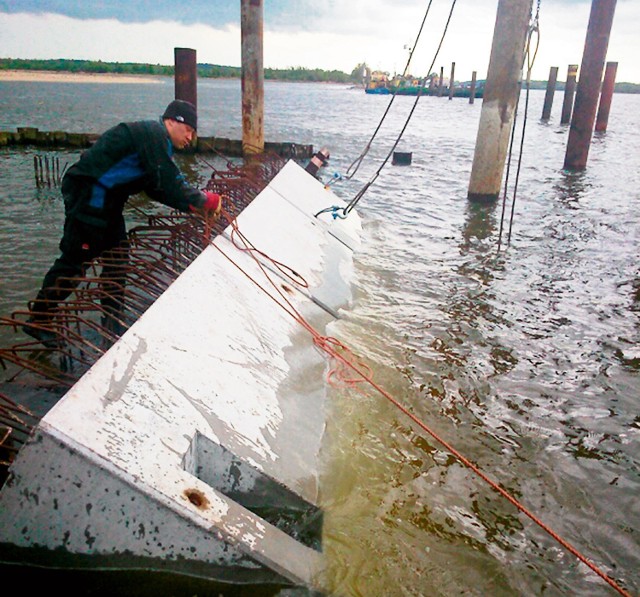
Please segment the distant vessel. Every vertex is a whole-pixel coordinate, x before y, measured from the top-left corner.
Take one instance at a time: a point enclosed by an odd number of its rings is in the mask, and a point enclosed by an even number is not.
[[[365,84],[365,92],[368,94],[387,94],[391,93],[389,86],[389,82],[388,73],[381,71],[372,71],[367,70]]]
[[[403,76],[397,75],[389,80],[388,74],[375,70],[365,85],[365,92],[369,94],[389,94],[415,96],[419,95],[438,96],[449,96],[449,79],[443,79],[443,85],[441,89],[436,75],[425,78],[419,78],[408,75]],[[473,81],[455,82],[452,97],[458,97],[467,98],[471,96]],[[475,81],[473,92],[474,97],[483,98],[485,80]]]
[[[379,86],[381,87],[377,87],[365,88],[365,93],[369,94],[388,95],[391,93],[389,87],[385,86]]]

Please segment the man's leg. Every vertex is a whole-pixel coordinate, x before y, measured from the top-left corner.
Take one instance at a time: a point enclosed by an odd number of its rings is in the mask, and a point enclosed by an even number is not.
[[[129,248],[124,219],[122,217],[110,227],[107,242],[111,246],[101,254],[102,267],[101,276],[103,294],[101,298],[101,304],[105,311],[103,319],[103,324],[120,336],[124,330],[121,320],[124,311],[126,276],[129,263]]]
[[[44,279],[42,287],[35,299],[30,306],[31,315],[21,330],[50,349],[58,346],[59,342],[58,334],[49,327],[52,323],[54,315],[54,311],[60,303],[68,297],[79,282],[78,278],[82,273],[82,267],[68,260],[64,254],[54,262]],[[63,280],[58,278],[68,278]]]
[[[66,254],[62,254],[53,264],[43,279],[42,286],[35,299],[30,306],[31,319],[41,322],[50,322],[53,316],[53,311],[58,308],[59,303],[65,300],[72,292],[79,282],[78,278],[83,275],[84,270],[83,265],[70,258]]]
[[[91,248],[95,236],[90,228],[67,217],[65,223],[63,236],[60,242],[61,256],[56,259],[44,278],[42,286],[35,299],[29,306],[31,315],[23,327],[24,332],[40,341],[46,346],[54,348],[57,344],[57,334],[52,330],[46,330],[52,323],[55,312],[60,302],[64,301],[78,285],[85,270],[85,264],[95,256],[95,249]]]

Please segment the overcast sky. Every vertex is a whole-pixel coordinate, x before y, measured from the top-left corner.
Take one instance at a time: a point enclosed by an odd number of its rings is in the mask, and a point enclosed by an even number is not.
[[[64,58],[173,65],[175,46],[195,49],[198,62],[240,67],[240,0],[125,0],[0,0],[0,58]],[[403,71],[429,2],[423,0],[264,0],[264,66],[274,68],[303,67],[341,70],[350,73],[359,63],[366,62],[370,67],[391,72]],[[457,0],[445,41],[433,65],[436,72],[442,67],[447,76],[454,61],[456,79],[468,80],[475,69],[478,79],[485,78],[493,36],[498,0]],[[532,71],[533,79],[547,79],[551,65],[559,67],[558,80],[565,80],[568,65],[581,63],[592,0],[541,0],[539,18],[539,47]],[[618,0],[606,60],[618,63],[617,81],[640,83],[640,0]],[[421,37],[415,48],[410,70],[416,76],[426,75],[435,53],[453,0],[431,0],[431,8]]]

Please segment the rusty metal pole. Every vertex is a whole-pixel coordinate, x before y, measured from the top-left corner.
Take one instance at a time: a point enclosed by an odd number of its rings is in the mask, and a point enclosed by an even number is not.
[[[185,100],[190,102],[197,107],[197,73],[196,50],[185,48],[174,48],[174,53],[175,73],[174,77],[175,91],[175,99]]]
[[[241,50],[242,72],[241,82],[242,92],[242,115],[243,135],[242,140],[243,152],[245,156],[264,152],[264,81],[263,58],[263,0],[241,0]]]
[[[616,0],[592,0],[591,10],[577,88],[574,108],[570,128],[563,169],[572,170],[582,170],[586,168],[590,143],[592,136],[603,71],[616,4]]]
[[[499,0],[486,83],[484,90],[482,107],[468,192],[468,199],[479,201],[493,201],[497,199],[500,192],[515,110],[519,96],[525,46],[531,13],[532,0]]]
[[[455,66],[455,62],[452,62],[451,69],[449,88],[449,100],[453,99],[455,85],[454,84]]]
[[[618,63],[616,62],[607,62],[605,70],[605,75],[600,96],[600,100],[596,120],[595,131],[600,132],[606,132],[611,103],[615,85],[615,80]]]
[[[567,80],[565,85],[565,89],[563,103],[561,118],[561,124],[566,124],[570,122],[572,111],[577,77],[578,65],[569,65],[568,67]]]
[[[558,67],[551,67],[548,80],[547,85],[544,102],[542,115],[541,119],[544,121],[548,121],[550,118],[554,95],[557,81]]]
[[[477,71],[473,71],[472,74],[471,85],[470,90],[469,103],[472,104],[474,103],[475,94],[476,86]]]
[[[435,91],[436,81],[437,75],[432,74],[431,76],[430,74],[429,89],[429,95],[434,95]]]

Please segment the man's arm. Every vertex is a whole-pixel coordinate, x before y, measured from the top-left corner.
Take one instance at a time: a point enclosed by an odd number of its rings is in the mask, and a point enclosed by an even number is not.
[[[145,191],[151,198],[173,208],[186,212],[205,208],[208,199],[204,192],[187,183],[183,175],[169,154],[169,140],[160,122],[145,122],[131,123],[129,127],[135,148],[140,158],[142,167],[146,172],[150,182]]]

